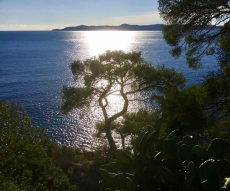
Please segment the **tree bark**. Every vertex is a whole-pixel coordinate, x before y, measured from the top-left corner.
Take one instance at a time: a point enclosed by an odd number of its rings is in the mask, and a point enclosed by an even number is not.
[[[111,122],[109,120],[105,120],[105,131],[108,142],[109,142],[110,150],[113,151],[117,149],[115,142],[111,134],[111,129],[110,131],[111,127]]]
[[[120,134],[122,143],[122,148],[125,149],[125,137]]]

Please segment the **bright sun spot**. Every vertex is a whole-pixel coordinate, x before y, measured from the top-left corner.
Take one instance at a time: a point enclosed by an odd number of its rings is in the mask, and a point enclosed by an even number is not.
[[[87,46],[90,56],[96,56],[103,53],[107,50],[122,50],[126,52],[130,50],[131,46],[131,42],[132,44],[134,41],[135,33],[132,31],[89,31],[84,33],[85,37],[86,46]]]

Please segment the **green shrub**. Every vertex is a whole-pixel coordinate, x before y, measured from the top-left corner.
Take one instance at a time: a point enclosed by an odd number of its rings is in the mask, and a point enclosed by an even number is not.
[[[25,111],[22,110],[19,104],[12,104],[10,105],[5,102],[0,102],[0,190],[6,191],[10,190],[14,191],[47,191],[52,190],[61,191],[76,190],[76,186],[71,186],[67,177],[59,167],[55,166],[54,161],[54,153],[58,150],[58,146],[51,142],[46,134],[45,129],[40,128],[33,124],[30,118]]]
[[[1,158],[0,163],[0,172],[3,177],[0,181],[2,181],[0,184],[3,185],[7,185],[8,183],[4,180],[11,180],[9,185],[12,185],[19,188],[19,190],[59,190],[61,191],[66,190],[70,190],[70,186],[68,178],[63,174],[62,170],[55,166],[54,165],[51,158],[47,156],[46,150],[38,144],[25,140],[20,139],[10,132],[4,130],[0,130],[1,137],[0,142],[0,154]]]
[[[159,134],[159,130],[162,123],[158,120],[153,129],[149,128],[147,132],[140,134],[138,138],[135,140],[133,154],[125,150],[117,150],[115,153],[115,159],[111,159],[109,163],[101,167],[100,172],[102,178],[100,190],[111,190],[134,191],[167,190],[196,191],[219,190],[224,187],[227,177],[230,177],[230,150],[229,143],[222,139],[214,139],[212,141],[207,149],[195,144],[194,140],[189,136],[185,136],[181,138],[174,135],[176,131],[174,131],[169,134]]]

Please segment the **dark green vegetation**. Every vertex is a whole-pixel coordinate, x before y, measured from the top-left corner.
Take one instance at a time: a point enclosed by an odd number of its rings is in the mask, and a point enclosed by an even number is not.
[[[200,66],[201,57],[205,54],[210,54],[219,53],[223,51],[226,53],[229,45],[225,40],[229,39],[230,9],[228,0],[195,0],[191,1],[187,0],[158,0],[159,4],[159,9],[161,16],[167,24],[163,28],[164,37],[167,43],[173,47],[171,52],[173,56],[178,57],[184,49],[186,56],[187,62],[190,67],[196,68]],[[222,25],[221,27],[217,27],[218,25]],[[218,58],[222,60],[222,56]]]
[[[210,72],[201,83],[196,86],[189,87],[179,91],[175,89],[157,97],[159,108],[153,116],[162,115],[161,129],[167,133],[160,136],[158,126],[152,132],[149,127],[148,132],[139,134],[133,144],[133,154],[124,150],[115,152],[115,159],[111,160],[109,164],[102,166],[100,172],[103,179],[101,190],[108,187],[111,190],[221,190],[229,190],[229,185],[226,184],[225,179],[230,177],[229,170],[230,165],[229,130],[229,102],[230,76],[229,70],[230,46],[229,42],[230,32],[229,24],[230,12],[229,0],[196,0],[192,1],[188,0],[158,0],[160,13],[166,23],[163,29],[164,37],[167,43],[174,48],[170,51],[173,57],[178,58],[184,50],[185,52],[188,66],[194,69],[202,68],[202,59],[204,55],[210,55],[215,56],[220,67],[218,71]],[[177,131],[170,132],[177,129]]]
[[[61,169],[55,166],[51,157],[52,153],[52,142],[48,139],[45,130],[34,126],[31,121],[29,116],[22,110],[18,104],[13,104],[9,105],[4,102],[0,102],[0,136],[1,134],[0,143],[0,158],[1,156],[0,165],[0,190],[68,190],[72,190],[67,177],[63,173]]]
[[[96,153],[92,156],[88,156],[74,155],[80,152],[78,150],[58,145],[50,140],[46,133],[45,129],[40,128],[34,125],[26,112],[17,104],[12,104],[10,105],[5,102],[0,102],[0,191],[49,191],[88,190],[95,190],[98,186],[98,182],[100,178],[98,170],[101,163],[103,163],[103,159]]]
[[[176,73],[173,69],[169,69],[162,66],[154,67],[143,59],[140,52],[135,52],[125,53],[122,51],[107,51],[106,53],[84,61],[74,61],[71,65],[71,70],[75,81],[84,85],[79,85],[76,87],[68,87],[64,86],[62,92],[62,100],[61,111],[66,114],[74,109],[79,109],[86,110],[83,108],[90,108],[93,104],[101,108],[104,118],[104,130],[111,150],[117,149],[113,138],[111,134],[111,125],[117,119],[127,113],[130,102],[136,101],[143,102],[160,94],[164,94],[174,89],[177,89],[183,85],[184,81],[184,77],[180,74]],[[109,116],[109,107],[113,106],[110,100],[109,102],[110,96],[118,95],[122,99],[123,103],[121,109]],[[140,96],[136,97],[138,93]]]
[[[0,144],[1,148],[0,152],[1,156],[0,167],[0,189],[4,191],[8,191],[16,190],[23,191],[32,190],[36,191],[43,190],[78,190],[83,191],[104,190],[109,187],[112,190],[210,190],[218,190],[225,185],[229,187],[224,178],[229,177],[230,167],[230,161],[229,143],[223,139],[215,139],[210,142],[208,148],[206,142],[197,144],[198,139],[193,139],[189,136],[176,136],[176,130],[169,134],[163,133],[165,120],[161,118],[157,120],[155,115],[151,115],[142,110],[135,114],[126,114],[122,126],[124,134],[133,136],[133,140],[130,144],[134,152],[123,150],[118,150],[109,158],[105,151],[99,147],[96,151],[87,153],[81,153],[75,149],[57,145],[48,138],[44,130],[38,127],[34,126],[29,117],[21,108],[18,104],[13,104],[9,105],[5,102],[0,102],[0,109],[1,135]],[[143,127],[150,123],[152,126]]]
[[[188,66],[194,69],[202,67],[202,59],[204,55],[211,55],[216,57],[219,65],[219,70],[207,74],[202,83],[195,87],[191,87],[186,89],[181,92],[175,92],[171,95],[167,95],[162,102],[164,106],[164,111],[170,114],[170,118],[171,124],[177,124],[181,127],[196,129],[207,129],[214,136],[220,136],[229,137],[229,118],[230,104],[229,93],[230,86],[229,79],[230,75],[229,71],[230,48],[229,39],[230,35],[229,24],[230,12],[229,1],[225,0],[193,0],[195,1],[183,0],[179,1],[175,0],[168,1],[164,0],[158,0],[160,13],[166,23],[166,24],[163,28],[164,37],[167,43],[173,47],[171,54],[176,58],[180,56],[183,50],[185,52]]]
[[[155,113],[150,113],[144,110],[140,110],[136,113],[128,113],[123,116],[123,120],[117,122],[113,122],[111,125],[111,130],[118,134],[120,137],[121,141],[121,145],[124,150],[127,147],[131,146],[132,143],[134,139],[137,135],[143,131],[145,131],[146,127],[149,126],[153,125],[155,122],[155,118],[156,120],[158,116],[157,114],[157,117]],[[106,138],[103,133],[105,133],[104,126],[104,122],[99,122],[96,124],[96,128],[97,132],[94,135],[95,137],[100,138],[103,140]],[[129,145],[125,144],[125,139],[129,137]]]
[[[153,128],[140,134],[135,140],[134,145],[133,154],[126,150],[119,150],[115,151],[115,158],[110,160],[108,164],[101,166],[100,173],[102,177],[101,188],[100,190],[118,190],[137,191],[168,190],[194,191],[229,190],[226,188],[230,188],[230,184],[226,182],[225,178],[230,176],[230,146],[228,142],[222,139],[216,139],[212,140],[207,149],[199,145],[197,145],[194,139],[187,135],[183,137],[176,137],[174,131],[169,134],[160,134],[159,132],[162,120],[161,119],[156,122]]]

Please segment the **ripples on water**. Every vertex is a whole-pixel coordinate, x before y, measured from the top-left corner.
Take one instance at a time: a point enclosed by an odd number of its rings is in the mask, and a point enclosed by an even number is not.
[[[61,115],[58,109],[60,101],[60,93],[63,85],[74,85],[69,68],[70,63],[74,60],[83,60],[103,53],[107,50],[141,51],[145,60],[150,61],[154,66],[163,64],[168,67],[174,67],[178,72],[182,72],[186,76],[188,85],[195,84],[199,82],[208,71],[217,69],[214,59],[209,57],[204,58],[204,68],[198,71],[194,71],[188,68],[183,57],[175,61],[169,54],[170,47],[164,41],[161,32],[152,32],[113,31],[107,32],[103,31],[75,32],[0,32],[0,100],[3,100],[20,102],[23,107],[32,117],[37,124],[48,129],[48,134],[59,143],[88,149],[94,147],[95,143],[91,135],[94,130],[94,124],[98,119],[102,119],[101,113],[92,108],[84,119],[80,119],[78,112],[74,111],[70,115],[66,116]]]

